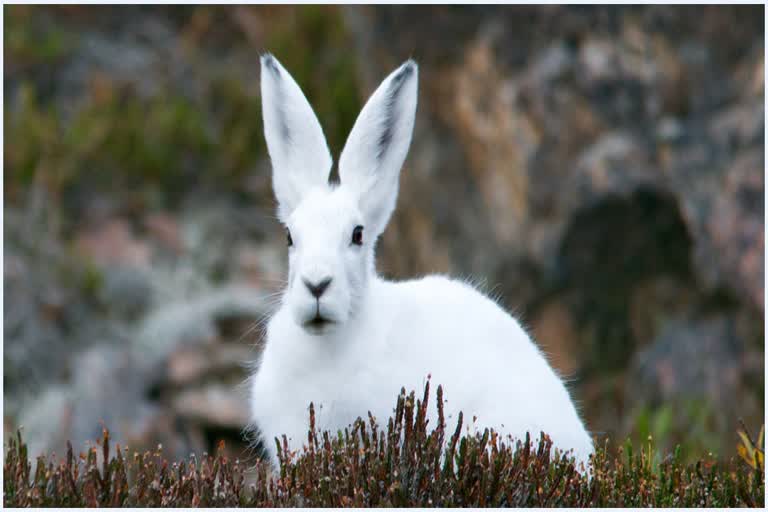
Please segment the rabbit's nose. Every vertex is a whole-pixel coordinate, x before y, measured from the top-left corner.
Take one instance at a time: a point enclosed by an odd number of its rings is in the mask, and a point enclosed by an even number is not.
[[[327,277],[318,282],[312,283],[306,279],[302,279],[304,283],[310,292],[315,298],[319,299],[331,283],[333,278]]]

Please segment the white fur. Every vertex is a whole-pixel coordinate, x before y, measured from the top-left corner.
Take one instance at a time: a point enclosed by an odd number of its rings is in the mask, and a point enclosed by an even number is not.
[[[252,420],[274,460],[274,438],[286,434],[295,449],[307,442],[308,404],[314,401],[318,429],[337,431],[369,411],[383,423],[390,415],[400,388],[419,391],[430,373],[433,388],[444,385],[446,419],[451,427],[462,410],[467,424],[476,416],[476,428],[491,427],[519,439],[528,431],[534,439],[544,430],[560,449],[573,449],[578,461],[585,461],[594,448],[565,386],[530,337],[512,316],[468,284],[439,275],[403,282],[388,282],[375,275],[374,245],[390,216],[396,200],[399,172],[407,153],[415,117],[418,78],[416,65],[411,60],[393,72],[372,95],[354,126],[340,160],[341,185],[328,185],[327,148],[315,117],[293,80],[271,55],[262,56],[262,82],[265,129],[282,220],[291,233],[294,244],[289,250],[289,279],[280,307],[268,323],[266,345],[251,383]],[[311,295],[303,281],[317,282],[327,277],[333,280],[319,300]],[[356,225],[365,226],[362,247],[349,242]],[[315,328],[304,324],[318,313],[333,322]],[[288,152],[278,130],[291,133]],[[275,112],[292,112],[280,127]],[[268,104],[278,101],[294,101],[300,105]],[[430,425],[436,425],[436,412],[431,408]],[[291,93],[277,96],[273,91],[283,89]],[[381,136],[388,126],[392,130],[388,137]],[[271,72],[274,62],[280,75]]]
[[[273,165],[273,188],[279,204],[278,214],[282,220],[297,205],[307,188],[325,183],[332,164],[332,159],[321,127],[311,107],[296,82],[275,58],[262,59],[262,69],[261,91],[266,142]]]

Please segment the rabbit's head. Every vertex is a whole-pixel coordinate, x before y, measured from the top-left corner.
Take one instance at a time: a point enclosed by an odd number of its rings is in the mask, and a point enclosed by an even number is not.
[[[405,159],[412,136],[417,100],[418,68],[413,61],[406,62],[384,80],[361,111],[339,159],[339,183],[329,182],[333,161],[320,125],[311,107],[296,82],[273,56],[266,54],[261,59],[261,88],[265,136],[273,170],[273,187],[278,203],[278,218],[286,226],[289,258],[289,277],[283,300],[296,323],[312,334],[324,334],[334,331],[354,317],[366,295],[369,280],[374,271],[374,248],[390,217],[396,202],[400,170]]]

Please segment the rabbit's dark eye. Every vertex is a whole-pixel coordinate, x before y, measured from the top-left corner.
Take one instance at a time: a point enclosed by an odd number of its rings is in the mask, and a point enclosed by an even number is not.
[[[288,247],[294,246],[293,245],[293,241],[291,235],[290,230],[286,228],[287,243]]]
[[[359,246],[362,245],[363,241],[363,226],[358,225],[353,230],[351,243]]]

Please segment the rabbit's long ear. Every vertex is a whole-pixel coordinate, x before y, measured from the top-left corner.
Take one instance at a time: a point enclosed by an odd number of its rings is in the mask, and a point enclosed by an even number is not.
[[[339,163],[339,175],[342,186],[353,187],[360,198],[360,206],[366,218],[366,231],[373,236],[378,236],[384,229],[395,206],[398,191],[399,175],[410,145],[414,124],[417,101],[418,67],[414,61],[409,60],[388,76],[373,94],[359,115],[342,152]]]
[[[328,179],[332,164],[332,159],[321,127],[309,103],[294,79],[271,54],[266,54],[261,57],[261,85],[262,107],[265,138],[273,169],[273,187],[278,203],[278,217],[284,222],[297,205],[306,190],[317,185],[327,185]]]

